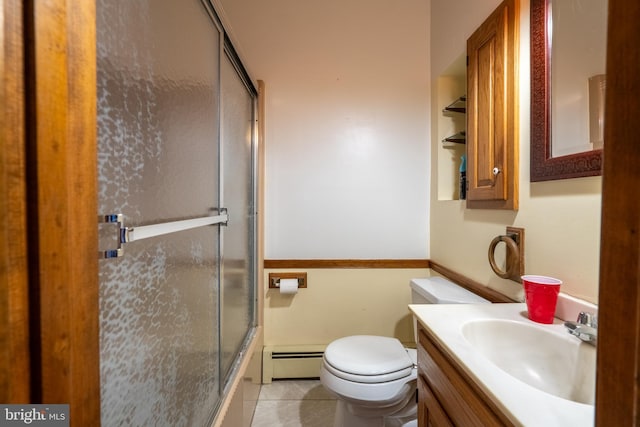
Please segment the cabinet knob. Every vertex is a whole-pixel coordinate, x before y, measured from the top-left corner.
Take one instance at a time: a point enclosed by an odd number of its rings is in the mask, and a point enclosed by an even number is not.
[[[499,168],[498,167],[494,167],[492,171],[494,176],[496,176],[501,172]]]

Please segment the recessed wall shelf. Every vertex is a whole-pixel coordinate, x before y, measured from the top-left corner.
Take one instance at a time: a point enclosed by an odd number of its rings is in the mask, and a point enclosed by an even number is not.
[[[466,142],[466,132],[464,131],[460,131],[460,132],[445,138],[441,141],[446,144],[443,146],[449,146],[449,145],[445,143],[465,144]]]
[[[435,97],[436,107],[432,110],[435,127],[433,137],[433,148],[438,178],[437,183],[437,200],[460,200],[460,169],[462,157],[466,155],[466,142],[468,131],[466,120],[467,102],[466,69],[466,51],[462,51],[458,56],[436,79]]]
[[[466,95],[463,95],[457,99],[447,106],[443,108],[443,113],[455,112],[456,113],[466,113]]]

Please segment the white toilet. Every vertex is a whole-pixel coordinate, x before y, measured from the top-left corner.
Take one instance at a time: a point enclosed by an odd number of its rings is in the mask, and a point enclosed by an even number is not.
[[[337,397],[337,404],[334,427],[407,427],[416,425],[417,409],[416,400],[417,358],[416,349],[406,349],[397,338],[366,335],[344,337],[331,342],[325,350],[320,375],[321,381],[325,388]],[[487,303],[490,302],[441,277],[411,279],[412,295],[411,304],[442,304]]]

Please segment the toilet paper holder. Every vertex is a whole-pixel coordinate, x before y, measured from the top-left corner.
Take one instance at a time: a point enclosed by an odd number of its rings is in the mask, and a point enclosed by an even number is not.
[[[299,272],[288,272],[286,273],[269,273],[268,278],[268,287],[271,289],[278,289],[280,285],[280,280],[283,279],[294,279],[294,278],[298,280],[298,288],[307,288],[307,273]]]

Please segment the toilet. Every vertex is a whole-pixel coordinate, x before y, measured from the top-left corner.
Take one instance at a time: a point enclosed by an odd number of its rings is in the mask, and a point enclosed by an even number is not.
[[[328,391],[337,397],[334,427],[407,427],[416,426],[417,410],[416,398],[417,386],[417,353],[415,349],[405,348],[397,338],[368,335],[356,335],[340,338],[330,343],[325,350],[320,375],[321,382]],[[486,300],[442,277],[414,278],[410,282],[412,304],[454,304],[491,303]],[[416,330],[414,318],[414,340]]]

